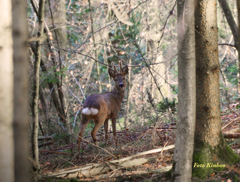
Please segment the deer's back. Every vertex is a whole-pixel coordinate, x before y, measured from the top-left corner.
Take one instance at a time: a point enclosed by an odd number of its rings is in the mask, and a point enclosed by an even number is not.
[[[99,94],[95,94],[91,95],[86,99],[84,103],[83,108],[82,114],[89,115],[97,115],[98,113],[102,114],[106,114],[108,118],[109,119],[116,116],[118,113],[120,109],[121,105],[121,101],[115,96],[110,91],[109,93]],[[97,111],[95,110],[93,109],[97,109]],[[95,113],[97,114],[94,114]]]

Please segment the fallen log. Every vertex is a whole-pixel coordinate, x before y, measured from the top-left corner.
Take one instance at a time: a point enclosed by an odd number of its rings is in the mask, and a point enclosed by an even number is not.
[[[39,145],[38,143],[38,148],[45,147],[43,146],[53,145],[54,143],[53,138],[50,136],[46,137],[39,137],[38,139]]]
[[[80,178],[93,177],[93,176],[105,173],[109,171],[124,168],[131,168],[137,166],[139,166],[143,164],[148,162],[148,160],[143,158],[139,159],[135,159],[130,161],[128,161],[118,164],[110,163],[112,162],[100,164],[99,166],[91,168],[90,170],[84,170],[73,173],[72,173],[65,175],[61,175],[58,177],[76,178],[76,177]]]
[[[46,136],[48,137],[38,137],[38,141],[44,141],[42,140],[46,141],[51,140],[53,141],[53,138],[50,136]]]
[[[38,148],[41,148],[45,146],[53,145],[53,142],[51,141],[46,143],[40,144],[39,143]]]
[[[162,147],[157,149],[153,149],[148,151],[143,152],[127,157],[117,160],[114,161],[117,161],[122,162],[128,160],[138,157],[145,155],[156,153],[167,150],[173,149],[175,146],[176,145],[168,145],[170,146]]]
[[[223,133],[224,138],[240,138],[240,133]]]
[[[226,138],[240,138],[240,128],[235,128],[228,131],[224,132],[223,131],[223,136]]]
[[[140,171],[139,170],[135,171],[125,171],[126,172],[119,171],[113,174],[104,174],[98,175],[98,179],[100,180],[112,178],[117,178],[121,176],[122,179],[122,176],[129,176],[129,172],[131,173],[131,176],[148,174],[151,173],[163,173],[167,172],[172,169],[172,166],[168,166],[154,170]],[[125,180],[128,181],[130,180]]]

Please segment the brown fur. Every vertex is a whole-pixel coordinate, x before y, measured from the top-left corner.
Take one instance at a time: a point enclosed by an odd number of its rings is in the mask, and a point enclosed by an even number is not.
[[[128,72],[128,68],[126,65],[123,69],[120,61],[120,72],[117,72],[116,68],[114,65],[114,70],[110,69],[108,70],[109,74],[114,80],[114,90],[111,92],[109,92],[101,94],[94,94],[89,96],[84,103],[83,109],[84,108],[95,108],[99,111],[97,115],[87,115],[83,113],[82,114],[82,119],[80,125],[80,130],[78,140],[78,150],[80,150],[80,145],[82,138],[83,133],[91,119],[93,119],[95,124],[95,125],[91,133],[92,138],[95,144],[96,144],[96,134],[100,127],[104,124],[105,136],[105,142],[107,142],[108,136],[108,120],[110,119],[112,120],[112,124],[114,139],[117,146],[116,129],[116,119],[121,107],[121,104],[124,97],[124,94],[126,86],[125,76]]]

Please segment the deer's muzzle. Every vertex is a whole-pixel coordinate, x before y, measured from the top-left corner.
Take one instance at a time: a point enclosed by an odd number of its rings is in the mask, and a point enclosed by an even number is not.
[[[125,86],[124,85],[123,83],[119,83],[119,87],[121,88]]]

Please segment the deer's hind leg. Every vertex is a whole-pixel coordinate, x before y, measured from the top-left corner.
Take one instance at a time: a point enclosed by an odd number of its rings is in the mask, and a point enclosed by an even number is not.
[[[79,136],[77,140],[78,146],[78,151],[80,151],[80,145],[82,140],[82,136],[87,126],[91,119],[91,118],[88,117],[84,115],[82,115],[82,119],[80,123],[80,129]]]
[[[91,133],[92,138],[94,143],[97,144],[96,142],[97,142],[96,138],[96,134],[99,129],[104,123],[106,118],[105,113],[104,115],[100,115],[97,119],[94,119],[95,125]]]

